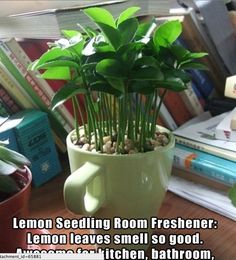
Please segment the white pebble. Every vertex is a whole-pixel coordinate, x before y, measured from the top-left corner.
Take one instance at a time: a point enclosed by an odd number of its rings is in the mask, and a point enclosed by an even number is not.
[[[103,143],[105,144],[112,139],[111,138],[110,136],[106,136],[104,137],[103,138]]]
[[[89,151],[90,147],[91,146],[87,143],[83,145],[82,149],[88,151]]]

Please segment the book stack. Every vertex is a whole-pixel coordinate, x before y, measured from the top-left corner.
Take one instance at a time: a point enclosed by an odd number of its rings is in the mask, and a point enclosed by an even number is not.
[[[175,156],[174,155],[173,173],[178,176],[195,182],[200,183],[222,190],[227,190],[236,183],[236,143],[229,141],[216,139],[216,127],[221,121],[227,117],[228,113],[224,113],[217,116],[213,117],[207,112],[203,113],[205,114],[190,121],[178,129],[174,131],[176,139]]]
[[[54,139],[59,148],[62,152],[66,152],[65,139],[67,135],[73,128],[73,117],[71,112],[63,105],[53,112],[50,108],[50,101],[55,93],[52,87],[43,79],[38,77],[37,73],[28,72],[27,68],[31,61],[27,54],[17,41],[13,38],[6,40],[2,40],[0,43],[0,87],[1,103],[8,107],[8,114],[10,115],[16,113],[22,109],[35,108],[39,109],[47,113],[52,127]]]

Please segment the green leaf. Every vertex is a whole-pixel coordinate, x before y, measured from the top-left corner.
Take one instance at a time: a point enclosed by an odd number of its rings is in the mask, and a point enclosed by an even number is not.
[[[54,60],[61,57],[71,57],[71,53],[68,50],[59,48],[60,47],[57,47],[50,49],[46,52],[37,60],[31,64],[28,68],[28,69],[33,70],[37,70],[37,68],[39,65],[43,64],[52,60]]]
[[[140,7],[129,7],[120,14],[116,22],[117,26],[134,15],[134,14],[140,10]]]
[[[189,52],[187,56],[189,57],[187,58],[196,59],[201,58],[207,56],[208,54],[209,53],[201,52],[197,53],[193,53]]]
[[[91,38],[95,37],[98,33],[98,31],[92,28],[88,27],[83,27],[82,25],[78,24],[77,24],[87,35],[90,39]]]
[[[123,44],[127,44],[127,43],[131,42],[134,37],[136,33],[138,28],[138,24],[139,24],[137,19],[136,18],[132,18],[127,20],[119,24],[118,28],[119,32],[120,30],[121,40]]]
[[[188,88],[186,86],[185,84],[181,79],[177,78],[169,78],[163,81],[158,81],[157,83],[157,87],[162,88],[168,89],[176,92],[179,92],[184,90]]]
[[[146,66],[147,67],[159,68],[157,61],[154,57],[150,56],[144,56],[140,58],[135,61],[135,65],[134,66],[142,67]]]
[[[153,81],[159,80],[163,80],[164,78],[163,74],[159,69],[151,67],[147,67],[139,69],[132,71],[130,76],[131,80],[143,81],[150,80],[155,80]]]
[[[136,56],[140,54],[141,54],[142,49],[146,46],[143,43],[139,42],[132,42],[121,46],[119,50],[117,51],[117,55],[118,57],[123,56],[129,56],[127,57],[128,59],[130,55],[137,57]],[[127,61],[125,58],[126,63],[128,63],[129,59]]]
[[[97,53],[98,52],[103,52],[105,53],[114,52],[114,50],[113,46],[110,45],[112,44],[102,41],[97,43],[95,42],[93,45],[93,46]]]
[[[155,91],[155,87],[154,89],[152,82],[146,81],[134,81],[130,84],[129,88],[129,92],[133,92],[142,94],[147,95],[151,94]]]
[[[138,29],[136,33],[136,38],[134,39],[138,38],[136,39],[141,39],[147,37],[148,39],[151,35],[151,34],[156,27],[156,24],[154,19],[151,19],[153,20],[147,22],[141,23],[139,24]]]
[[[1,161],[0,159],[0,176],[3,175],[10,175],[18,170],[19,168],[18,166],[14,164],[7,161]]]
[[[190,58],[187,56],[191,53],[188,50],[183,47],[179,45],[175,45],[171,46],[170,50],[173,55],[175,56],[178,61],[181,61],[187,58]]]
[[[113,17],[111,13],[105,9],[104,8],[96,7],[90,7],[92,8],[88,8],[83,11],[87,16],[97,24],[102,23],[114,28],[116,28],[115,22]]]
[[[119,30],[112,27],[106,24],[102,23],[98,23],[98,25],[102,31],[107,40],[113,47],[116,50],[120,47],[121,43],[121,36]]]
[[[124,79],[127,77],[126,72],[126,68],[120,63],[116,60],[112,59],[104,59],[97,64],[96,69],[97,73],[98,73],[105,77],[113,78]]]
[[[7,194],[13,194],[19,191],[20,191],[19,185],[17,183],[14,179],[9,176],[1,176],[0,174],[0,191]],[[0,170],[1,168],[1,161],[0,163]]]
[[[123,93],[125,92],[125,88],[123,80],[116,78],[106,78],[107,80],[113,88],[119,91],[121,92],[119,93]]]
[[[42,78],[47,79],[65,80],[70,80],[72,79],[71,72],[69,67],[52,67],[48,69],[41,75]]]
[[[81,36],[81,33],[79,31],[73,30],[62,30],[62,32],[63,36],[67,38],[68,39],[69,39],[75,36]]]
[[[85,88],[80,87],[69,84],[67,84],[60,89],[59,89],[52,99],[51,104],[51,106],[53,110],[57,107],[62,104],[69,99],[78,94],[84,94],[87,92]]]
[[[187,62],[185,63],[180,65],[180,68],[183,69],[192,69],[205,70],[209,70],[207,66],[205,64],[196,62]]]
[[[73,37],[72,39],[71,37],[71,41],[70,39],[69,45],[66,49],[73,53],[76,52],[76,56],[77,54],[80,58],[82,55],[82,51],[84,47],[85,43],[85,41],[82,37],[82,39],[78,37]]]
[[[182,27],[181,23],[177,20],[175,21],[170,21],[166,22],[159,26],[155,33],[153,38],[155,46],[158,47],[160,46],[167,47],[171,44],[176,41],[177,37],[178,38],[182,31]]]
[[[187,83],[191,81],[191,76],[189,75],[190,74],[182,70],[170,70],[167,74],[165,73],[166,76],[168,73],[168,78],[172,77],[181,79],[184,83]]]
[[[79,65],[75,62],[67,60],[57,60],[53,61],[47,62],[37,66],[37,70],[43,69],[47,69],[53,67],[68,67],[72,68],[79,69]]]
[[[116,89],[110,86],[112,85],[107,83],[108,82],[101,81],[97,81],[99,82],[93,82],[95,83],[91,84],[91,90],[101,92],[107,93],[115,96],[119,97],[122,93]]]
[[[20,154],[19,153],[2,146],[0,146],[0,159],[1,161],[6,163],[9,164],[8,169],[8,170],[13,167],[18,168],[18,167],[21,168],[25,165],[30,165],[30,161],[24,156]],[[0,171],[0,174],[6,174],[2,168]],[[2,164],[1,163],[1,167],[7,167],[6,165]],[[9,172],[8,174],[10,174]]]
[[[233,184],[235,185],[231,188],[230,189],[228,195],[233,205],[236,207],[236,184]]]

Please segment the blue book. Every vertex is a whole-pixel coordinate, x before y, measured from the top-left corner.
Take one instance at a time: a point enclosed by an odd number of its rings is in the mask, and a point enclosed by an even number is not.
[[[205,100],[205,101],[210,97],[211,97],[214,92],[215,88],[213,81],[211,79],[207,73],[207,72],[200,70],[193,69],[188,71],[195,85],[194,91],[197,88],[201,95]],[[188,48],[187,44],[186,43],[181,36],[176,41],[176,43],[181,45],[186,48]],[[197,95],[198,97],[198,93],[195,92]]]
[[[196,174],[203,176],[222,183],[232,186],[236,181],[236,162],[235,162],[218,157],[189,147],[183,146],[185,145],[176,144],[174,155],[174,161],[173,166],[180,169],[184,169]]]
[[[213,83],[210,78],[205,71],[194,70],[190,70],[190,72],[192,79],[195,83],[199,91],[205,99],[206,100],[213,95],[211,94],[213,93],[215,88]]]
[[[206,99],[203,97],[194,81],[192,79],[191,84],[192,88],[196,95],[203,108],[205,108],[206,103]]]
[[[36,110],[31,109],[27,110],[24,110],[13,116],[15,117],[19,117],[24,119],[15,127],[15,130],[19,151],[27,157],[31,162],[31,168],[34,186],[39,186],[43,184],[61,172],[61,167],[56,148],[53,139],[48,118],[46,113]]]

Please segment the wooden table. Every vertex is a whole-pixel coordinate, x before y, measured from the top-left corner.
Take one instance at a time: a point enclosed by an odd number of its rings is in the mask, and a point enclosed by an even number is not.
[[[188,245],[180,246],[175,246],[175,248],[184,249],[199,249],[200,247],[204,249],[210,249],[216,260],[232,260],[236,259],[236,223],[231,220],[190,202],[177,196],[172,193],[168,192],[159,213],[159,218],[166,218],[170,219],[180,217],[185,219],[190,218],[198,219],[207,218],[211,218],[218,221],[218,228],[209,230],[176,230],[158,229],[158,234],[165,234],[163,235],[187,233],[193,234],[196,232],[200,232],[200,236],[204,243],[203,245],[199,246]],[[65,170],[62,174],[52,180],[40,188],[33,188],[32,195],[30,202],[30,217],[39,218],[51,218],[53,219],[59,216],[66,218],[75,218],[64,207],[62,194],[64,181],[69,174],[69,170]],[[72,230],[62,230],[58,231],[55,228],[49,231],[53,234],[58,234],[62,233],[67,234]],[[68,244],[57,248],[71,249],[75,250],[79,245],[73,246]],[[163,248],[172,248],[167,245],[162,246],[158,245],[156,248],[160,249]],[[86,249],[94,247],[88,245],[82,247]],[[88,230],[79,231],[82,232],[88,233]]]

